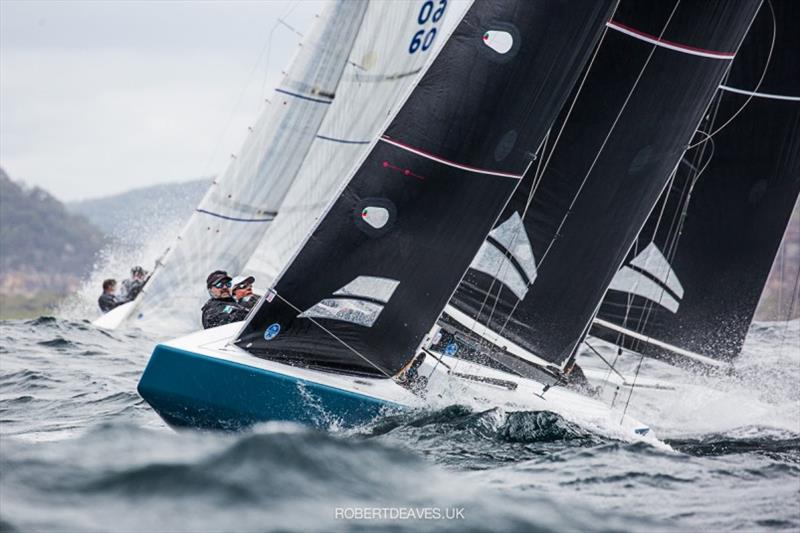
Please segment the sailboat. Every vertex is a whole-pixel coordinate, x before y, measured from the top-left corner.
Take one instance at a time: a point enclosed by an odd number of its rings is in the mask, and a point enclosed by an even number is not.
[[[502,214],[521,182],[526,181],[546,152],[548,134],[602,35],[615,31],[641,43],[631,62],[656,60],[687,74],[691,86],[704,100],[675,120],[680,124],[664,143],[668,148],[687,143],[758,9],[755,1],[732,7],[722,1],[671,9],[660,17],[639,16],[633,1],[611,18],[614,1],[566,5],[561,2],[474,2],[384,129],[376,138],[245,324],[230,324],[157,345],[138,386],[141,395],[170,425],[230,429],[270,420],[290,420],[323,426],[362,424],[387,411],[427,405],[450,387],[458,388],[458,401],[486,401],[513,409],[555,410],[566,417],[608,427],[612,420],[623,438],[654,438],[648,427],[629,416],[621,420],[604,404],[537,376],[511,372],[425,349],[435,341],[435,324],[488,235],[503,225]],[[622,236],[602,262],[610,282],[663,188],[665,178],[657,171],[654,178],[636,177],[649,183],[646,192],[629,192],[637,219],[619,224]],[[693,63],[672,58],[666,51],[679,54],[693,47],[675,43],[697,34],[697,27],[707,31],[707,61]],[[634,170],[651,165],[657,170],[670,167],[669,161],[630,154],[630,140],[643,134],[639,131],[620,140],[621,160]],[[594,303],[582,305],[596,308],[605,289],[598,281]],[[657,77],[646,86],[661,99]],[[673,17],[680,21],[672,35],[669,23]],[[582,319],[584,335],[592,314]],[[545,371],[560,375],[560,369],[553,365]],[[630,30],[639,21],[645,30]]]
[[[800,209],[800,90],[796,59],[800,51],[800,38],[794,26],[800,14],[797,2],[770,0],[764,4],[717,95],[690,149],[621,269],[616,273],[592,327],[591,334],[619,346],[619,354],[626,350],[695,371],[727,371],[740,353],[792,212]]]
[[[609,30],[585,78],[575,105],[564,110],[553,136],[557,140],[538,173],[524,180],[475,258],[439,323],[444,333],[434,349],[453,353],[518,374],[559,383],[571,372],[576,355],[606,290],[616,277],[625,256],[656,205],[703,116],[753,17],[753,7],[733,15],[713,3],[691,4],[622,2],[607,26]],[[688,45],[682,35],[704,35],[705,41],[695,37]]]
[[[245,142],[240,154],[233,157],[224,175],[215,181],[168,252],[158,261],[154,274],[138,298],[95,320],[95,325],[111,330],[126,322],[142,328],[186,333],[199,327],[199,310],[206,297],[203,281],[210,271],[221,269],[240,274],[258,247],[261,240],[276,221],[283,204],[299,179],[347,159],[350,166],[365,147],[355,139],[374,137],[394,102],[393,98],[369,99],[370,91],[390,95],[404,92],[430,55],[445,16],[447,2],[433,7],[424,22],[419,15],[424,2],[335,1],[326,6],[301,44],[288,69]],[[260,282],[262,272],[255,270]]]

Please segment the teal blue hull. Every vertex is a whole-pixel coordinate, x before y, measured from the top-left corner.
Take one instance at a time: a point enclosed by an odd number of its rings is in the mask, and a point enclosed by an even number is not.
[[[170,426],[225,430],[239,430],[260,422],[287,421],[310,425],[326,429],[332,426],[349,427],[366,424],[389,410],[403,409],[402,406],[372,397],[275,372],[223,360],[158,344],[138,384],[138,392]]]

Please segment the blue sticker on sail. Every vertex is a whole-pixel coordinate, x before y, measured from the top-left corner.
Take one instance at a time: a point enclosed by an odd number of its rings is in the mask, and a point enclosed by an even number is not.
[[[278,323],[273,323],[268,327],[264,333],[263,337],[267,341],[274,339],[279,333],[281,328]]]
[[[451,356],[455,355],[458,351],[458,344],[454,342],[451,342],[445,347],[444,352],[445,355]]]

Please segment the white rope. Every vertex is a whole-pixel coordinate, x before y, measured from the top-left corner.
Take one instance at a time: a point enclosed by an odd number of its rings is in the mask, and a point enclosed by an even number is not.
[[[769,65],[770,65],[776,39],[777,28],[775,14],[772,5],[771,0],[765,0],[770,11],[773,30],[769,51],[765,65],[759,80],[754,90],[738,110],[723,124],[709,135],[708,138],[695,144],[688,146],[687,150],[707,141],[712,138],[726,127],[747,107],[750,102],[756,95],[762,84],[767,72]],[[757,9],[756,14],[759,13]],[[751,26],[753,21],[751,19]]]

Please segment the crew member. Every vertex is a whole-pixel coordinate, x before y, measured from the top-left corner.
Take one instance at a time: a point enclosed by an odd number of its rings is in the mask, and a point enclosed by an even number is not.
[[[134,266],[131,270],[131,278],[123,281],[122,286],[123,296],[126,301],[133,301],[139,294],[149,278],[146,271],[140,266]]]
[[[98,299],[98,304],[102,312],[105,313],[124,303],[124,300],[118,300],[115,294],[116,288],[116,279],[105,279],[102,284],[103,292]]]
[[[253,293],[252,286],[255,280],[253,276],[240,276],[235,277],[232,281],[232,295],[238,304],[249,311],[258,303],[260,296]]]
[[[247,316],[248,310],[237,303],[231,295],[231,285],[232,278],[224,271],[220,270],[216,270],[207,277],[207,289],[211,298],[202,306],[202,322],[204,329],[206,329],[242,320]]]

